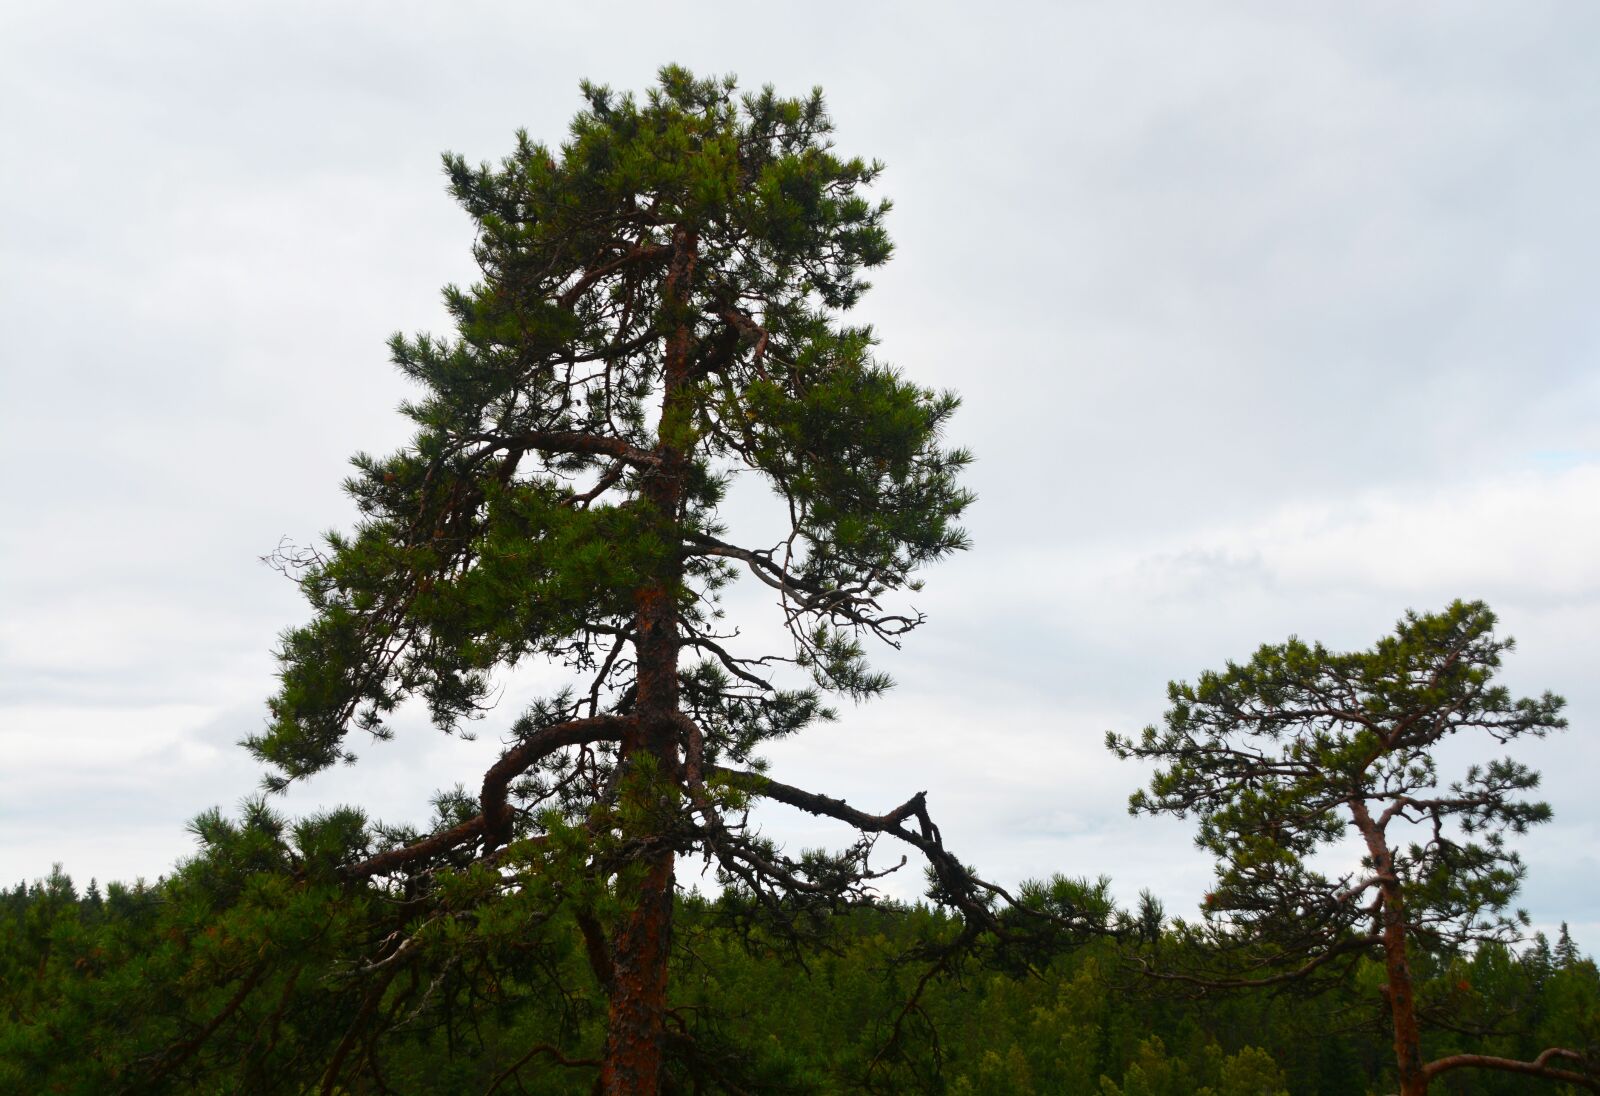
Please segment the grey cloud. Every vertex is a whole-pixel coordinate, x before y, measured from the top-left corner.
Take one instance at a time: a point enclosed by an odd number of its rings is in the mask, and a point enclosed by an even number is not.
[[[1597,605],[1589,578],[1511,542],[1440,575],[1380,559],[1365,570],[1330,571],[1303,542],[1261,543],[1288,507],[1324,507],[1331,536],[1403,535],[1395,515],[1359,516],[1363,492],[1441,499],[1441,528],[1478,484],[1549,466],[1593,468],[1600,438],[1593,281],[1600,158],[1588,136],[1600,98],[1588,54],[1600,14],[1557,3],[1286,8],[1281,5],[821,5],[804,21],[729,3],[693,5],[694,41],[682,38],[683,9],[393,4],[379,18],[356,6],[164,3],[15,5],[0,15],[0,112],[10,163],[0,196],[0,731],[44,736],[58,755],[2,770],[0,876],[40,875],[57,859],[80,875],[155,874],[188,849],[181,819],[252,792],[256,773],[231,743],[259,725],[276,632],[303,615],[292,589],[255,561],[285,534],[303,542],[352,518],[337,488],[349,452],[401,444],[403,384],[384,363],[388,332],[443,327],[438,286],[472,279],[466,222],[442,193],[438,152],[497,158],[518,126],[559,141],[581,76],[638,88],[664,60],[830,94],[842,149],[885,158],[898,254],[860,311],[881,332],[883,357],[966,398],[952,438],[976,449],[975,551],[930,573],[928,630],[884,662],[902,681],[896,694],[778,752],[784,771],[875,806],[927,787],[962,855],[1006,875],[1112,873],[1125,896],[1155,885],[1174,912],[1191,907],[1208,874],[1181,828],[1126,818],[1122,805],[1141,773],[1108,761],[1099,737],[1159,718],[1163,685],[1293,632],[1349,647],[1370,644],[1402,611],[1459,595],[1488,597],[1523,643],[1506,672],[1516,688],[1568,691],[1575,729],[1531,750],[1560,822],[1526,839],[1535,919],[1600,924],[1594,891],[1563,863],[1600,829],[1582,774],[1592,771]],[[430,788],[472,778],[504,722],[497,713],[477,743],[444,742],[416,720],[353,766],[297,790],[286,807],[357,801],[383,817],[421,819]],[[219,713],[114,777],[69,767],[75,743],[48,740],[74,711],[137,727],[152,706],[182,702]],[[1549,543],[1581,543],[1593,514],[1576,495],[1569,514],[1542,511]],[[36,823],[50,797],[99,803],[75,829]],[[809,841],[805,827],[775,814],[773,828]],[[1482,513],[1518,521],[1504,499]]]

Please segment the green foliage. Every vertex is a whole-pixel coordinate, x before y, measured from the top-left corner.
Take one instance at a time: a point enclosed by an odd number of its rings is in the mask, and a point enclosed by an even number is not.
[[[520,135],[499,165],[444,158],[452,193],[471,219],[480,282],[444,290],[453,331],[391,338],[392,361],[417,385],[411,443],[387,458],[357,453],[346,488],[360,513],[354,530],[275,557],[307,597],[312,619],[280,637],[280,682],[265,729],[246,740],[272,792],[353,757],[352,730],[384,739],[400,706],[419,701],[446,733],[486,715],[504,676],[540,659],[571,678],[504,726],[506,749],[478,788],[443,790],[424,829],[379,824],[346,807],[291,823],[260,800],[194,820],[200,851],[159,884],[77,891],[62,873],[4,896],[0,954],[0,1091],[338,1093],[586,1092],[620,1040],[662,1045],[668,1091],[1043,1093],[1091,1096],[1355,1096],[1354,1078],[1383,1077],[1383,1053],[1367,1032],[1302,1051],[1351,999],[1285,1011],[1259,1001],[1197,1004],[1156,995],[1135,972],[1157,956],[1245,981],[1309,955],[1356,990],[1373,986],[1366,879],[1322,877],[1308,858],[1344,833],[1346,808],[1423,824],[1410,850],[1366,867],[1404,886],[1430,1007],[1527,1025],[1441,1044],[1524,1048],[1529,1031],[1592,1047],[1597,979],[1568,939],[1520,957],[1502,946],[1521,865],[1502,838],[1548,818],[1548,808],[1519,798],[1538,778],[1512,758],[1486,763],[1440,792],[1433,745],[1463,729],[1505,740],[1561,726],[1559,697],[1515,701],[1489,681],[1504,649],[1480,603],[1407,619],[1372,651],[1340,656],[1294,640],[1172,691],[1166,728],[1111,748],[1166,763],[1134,809],[1198,815],[1201,843],[1221,861],[1203,925],[1168,929],[1149,894],[1133,914],[1114,910],[1107,882],[1057,876],[1006,892],[948,853],[922,793],[880,816],[769,777],[762,746],[834,716],[829,693],[865,699],[891,685],[866,659],[869,638],[896,644],[924,619],[904,602],[927,565],[965,546],[965,451],[943,442],[957,398],[918,386],[875,357],[873,331],[843,319],[891,252],[875,162],[836,155],[820,92],[787,99],[667,67],[642,99],[584,84],[584,105],[559,148]],[[844,850],[785,853],[750,824],[749,805],[764,797],[851,824],[860,836]],[[753,650],[723,618],[722,592],[745,571],[772,591],[788,641]],[[872,899],[875,844],[888,836],[929,860],[928,906],[893,908]],[[739,475],[769,486],[785,519],[754,542],[732,538],[722,504]],[[717,900],[672,893],[675,857],[716,866]]]
[[[1157,761],[1149,788],[1130,797],[1130,812],[1196,816],[1198,845],[1217,857],[1216,880],[1196,923],[1175,925],[1182,947],[1142,959],[1145,968],[1175,985],[1224,989],[1278,988],[1303,993],[1356,989],[1381,1006],[1393,1026],[1399,1082],[1407,1093],[1454,1081],[1450,1072],[1430,1079],[1428,1065],[1457,1051],[1450,1038],[1475,1010],[1470,980],[1459,968],[1467,948],[1477,947],[1474,964],[1491,964],[1526,923],[1526,914],[1509,909],[1525,869],[1506,839],[1550,818],[1549,806],[1522,797],[1538,785],[1538,774],[1513,757],[1469,764],[1460,778],[1446,783],[1439,774],[1444,742],[1459,734],[1486,736],[1497,745],[1563,728],[1560,696],[1515,699],[1492,679],[1512,641],[1494,635],[1495,616],[1480,602],[1456,602],[1437,614],[1407,613],[1393,633],[1365,652],[1337,653],[1296,640],[1261,647],[1250,661],[1171,686],[1164,728],[1148,727],[1138,740],[1109,734],[1106,743],[1120,757]],[[1348,837],[1363,851],[1358,868],[1334,878],[1315,867],[1313,858]]]
[[[735,94],[732,80],[701,80],[670,66],[643,101],[585,84],[586,106],[559,150],[518,135],[514,153],[495,166],[445,157],[453,194],[474,220],[481,284],[445,291],[456,335],[392,338],[393,360],[425,393],[402,408],[419,428],[412,445],[387,459],[358,454],[348,488],[363,517],[356,531],[287,558],[316,615],[282,638],[283,687],[271,703],[272,724],[248,745],[277,771],[272,788],[350,757],[342,741],[351,725],[382,736],[397,705],[417,694],[446,731],[480,713],[492,691],[491,672],[537,654],[592,671],[596,644],[628,628],[638,589],[686,564],[677,598],[688,623],[714,615],[730,554],[717,548],[715,509],[733,472],[756,471],[783,497],[793,520],[781,559],[760,548],[751,568],[783,589],[798,656],[821,685],[861,696],[882,690],[889,680],[866,669],[857,630],[898,637],[921,617],[874,610],[880,596],[913,584],[912,572],[967,543],[956,522],[971,496],[954,481],[969,455],[937,442],[958,401],[911,384],[872,357],[873,333],[834,318],[868,287],[859,273],[888,259],[887,202],[865,197],[881,166],[833,154],[820,91],[801,99]],[[687,455],[685,510],[663,516],[647,498],[661,444]],[[650,413],[666,382],[667,335],[683,329],[689,362],[657,424]],[[785,726],[816,703],[788,695],[755,715]],[[690,239],[694,249],[687,282],[669,289],[671,256]]]
[[[820,91],[788,99],[668,67],[640,98],[585,83],[582,108],[558,148],[521,134],[497,165],[444,157],[451,192],[471,220],[479,281],[443,291],[452,331],[391,337],[391,360],[418,388],[402,409],[416,430],[407,446],[385,457],[358,452],[345,487],[359,512],[355,528],[273,557],[307,597],[311,620],[282,634],[267,726],[246,741],[273,792],[353,757],[352,731],[386,739],[402,706],[417,703],[448,734],[487,716],[505,679],[536,661],[570,679],[504,725],[506,750],[477,787],[440,792],[429,827],[377,825],[348,807],[292,826],[253,802],[236,823],[213,811],[194,823],[206,849],[169,886],[168,899],[212,896],[184,931],[248,921],[223,935],[215,959],[181,975],[238,993],[196,1031],[159,1030],[167,1046],[139,1066],[149,1078],[197,1080],[240,1049],[228,1034],[285,1001],[326,1015],[297,1042],[274,1010],[268,1048],[247,1043],[242,1060],[322,1063],[321,1087],[385,1085],[377,1039],[455,1039],[456,1020],[559,1019],[540,1058],[545,1067],[601,1053],[595,1029],[608,1004],[648,1075],[661,1042],[659,991],[675,858],[701,857],[742,902],[744,926],[778,935],[793,957],[837,911],[866,897],[874,837],[885,832],[918,848],[939,870],[938,900],[992,920],[973,875],[945,852],[924,811],[910,831],[905,813],[839,852],[785,853],[750,824],[749,803],[776,794],[810,796],[766,778],[762,746],[832,716],[828,693],[865,699],[891,685],[866,659],[870,638],[896,644],[924,618],[903,603],[922,568],[968,543],[958,523],[972,496],[957,481],[970,456],[942,439],[959,401],[912,383],[875,356],[872,330],[844,319],[892,248],[883,224],[890,203],[870,196],[881,165],[836,154]],[[669,1068],[688,1075],[787,1075],[729,1049],[709,1018],[673,1035]],[[723,591],[745,571],[771,590],[788,640],[755,648],[723,619]],[[734,540],[721,509],[739,475],[771,488],[787,521]],[[313,919],[323,913],[303,975],[282,973],[275,917]],[[513,1001],[544,989],[550,1007],[523,1011]]]
[[[1463,731],[1502,743],[1564,727],[1561,697],[1513,698],[1491,679],[1513,641],[1493,635],[1494,615],[1481,603],[1457,602],[1439,614],[1410,614],[1369,652],[1338,653],[1296,639],[1260,648],[1249,662],[1202,674],[1195,684],[1173,683],[1164,729],[1147,728],[1138,741],[1109,734],[1108,745],[1119,757],[1162,761],[1150,785],[1130,798],[1130,811],[1197,817],[1197,844],[1218,858],[1217,880],[1201,912],[1216,931],[1257,946],[1257,960],[1295,964],[1366,937],[1384,870],[1368,854],[1360,871],[1331,879],[1310,865],[1313,854],[1349,836],[1391,845],[1392,875],[1404,891],[1408,930],[1434,947],[1515,936],[1516,920],[1505,915],[1524,869],[1503,838],[1550,818],[1548,805],[1519,798],[1538,784],[1538,774],[1511,757],[1470,765],[1458,781],[1440,779],[1438,748]]]
[[[892,1024],[921,975],[901,959],[909,947],[956,931],[960,926],[928,907],[853,910],[823,922],[819,947],[802,967],[788,960],[781,938],[742,929],[735,898],[680,900],[672,1006],[703,1054],[673,1064],[673,1081],[687,1089],[802,1093],[914,1092],[1001,1096],[1130,1096],[1135,1093],[1212,1096],[1361,1096],[1383,1089],[1388,1037],[1379,1026],[1349,1023],[1356,997],[1286,1002],[1265,996],[1173,998],[1126,972],[1130,953],[1106,939],[1015,973],[971,965],[930,985],[896,1039]],[[110,886],[97,902],[62,874],[0,895],[0,1092],[299,1093],[318,1090],[325,1065],[370,999],[371,978],[339,962],[337,953],[361,939],[391,931],[402,913],[394,898],[372,890],[359,904],[279,870],[258,873],[245,890],[215,888],[233,858],[280,858],[286,868],[300,852],[267,814],[250,823],[210,825],[200,854],[155,886]],[[370,1058],[389,1091],[407,1096],[485,1091],[503,1076],[502,1092],[585,1093],[594,1074],[536,1049],[560,1045],[583,1058],[601,1045],[602,995],[587,975],[581,936],[571,920],[549,917],[550,895],[504,892],[482,868],[454,874],[442,885],[449,914],[410,934],[423,966],[385,981],[375,1007],[405,1019],[349,1051]],[[1437,1034],[1429,1052],[1464,1050],[1526,1058],[1548,1045],[1587,1046],[1600,1008],[1600,972],[1573,945],[1570,966],[1552,966],[1536,942],[1520,953],[1490,943],[1463,957],[1434,959],[1456,984],[1459,1027],[1486,1025],[1489,1035]],[[1456,1074],[1439,1080],[1438,1090],[1499,1096],[1527,1091],[1518,1076]],[[182,1062],[170,1051],[214,1023],[215,1031]],[[230,1013],[228,1007],[253,975],[258,987]]]

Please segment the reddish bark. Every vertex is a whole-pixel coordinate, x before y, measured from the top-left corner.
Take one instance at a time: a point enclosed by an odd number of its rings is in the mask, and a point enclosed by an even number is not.
[[[1387,978],[1384,993],[1390,1009],[1399,1082],[1399,1096],[1425,1096],[1430,1078],[1422,1057],[1420,1029],[1416,1014],[1414,988],[1407,952],[1404,894],[1383,829],[1371,816],[1364,801],[1355,798],[1350,804],[1354,820],[1366,843],[1381,896],[1381,935]]]
[[[624,923],[613,942],[612,980],[606,1053],[600,1079],[600,1091],[617,1096],[652,1096],[659,1091],[672,923],[674,851],[648,823],[644,832],[627,833],[637,851],[632,860],[643,872]],[[653,582],[634,593],[637,670],[635,708],[637,732],[624,735],[619,761],[624,770],[623,800],[634,818],[661,819],[682,780],[677,744],[679,712],[678,662],[681,645],[676,596],[682,579],[682,558],[673,550],[659,562]],[[688,461],[684,443],[692,424],[693,408],[687,386],[692,333],[689,324],[679,317],[666,338],[662,404],[653,471],[646,476],[641,491],[661,529],[663,543],[677,545]],[[680,314],[693,274],[697,243],[694,233],[680,226],[674,233],[673,252],[663,290],[663,310],[667,315]],[[651,760],[642,771],[638,762],[645,756]]]
[[[1576,1085],[1591,1091],[1600,1091],[1600,1081],[1592,1067],[1580,1053],[1564,1048],[1548,1048],[1530,1062],[1487,1055],[1471,1054],[1454,1055],[1429,1063],[1425,1070],[1429,1081],[1445,1072],[1461,1068],[1487,1069],[1537,1077]],[[1579,1072],[1550,1065],[1551,1061],[1557,1059],[1588,1067],[1588,1072]]]
[[[674,854],[668,849],[647,859],[645,878],[639,886],[636,902],[614,942],[613,983],[606,1052],[601,1075],[602,1092],[616,1095],[655,1094],[659,1088],[672,918]]]

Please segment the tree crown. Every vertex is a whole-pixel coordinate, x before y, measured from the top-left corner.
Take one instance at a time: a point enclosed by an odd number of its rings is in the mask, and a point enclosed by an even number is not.
[[[418,426],[412,444],[385,459],[358,453],[348,487],[362,514],[356,529],[292,560],[315,619],[281,638],[282,681],[267,728],[247,744],[276,770],[271,787],[351,757],[344,738],[352,725],[385,736],[389,714],[409,695],[424,698],[437,725],[450,730],[488,705],[491,672],[539,655],[587,674],[582,690],[529,713],[525,731],[575,713],[627,709],[638,592],[664,576],[684,640],[704,660],[682,676],[686,705],[707,724],[708,749],[746,756],[757,742],[828,714],[818,689],[868,696],[890,683],[866,665],[861,636],[894,640],[922,620],[914,610],[885,607],[884,597],[915,586],[917,568],[967,544],[957,521],[971,497],[955,480],[968,455],[939,442],[957,399],[916,386],[873,357],[873,332],[838,319],[868,287],[861,273],[889,258],[885,202],[865,195],[882,166],[835,155],[820,90],[802,98],[736,94],[733,80],[699,80],[671,66],[642,100],[589,84],[567,141],[554,150],[519,133],[513,153],[496,166],[445,157],[452,192],[475,223],[479,284],[445,290],[454,335],[392,338],[393,360],[423,391],[402,409]],[[776,590],[794,649],[743,656],[727,649],[718,598],[738,565]],[[719,507],[738,472],[763,477],[784,503],[788,527],[756,544],[728,542]],[[780,661],[798,662],[814,679],[808,687],[775,688],[768,668]],[[682,486],[666,501],[658,487],[665,479]]]
[[[1370,853],[1360,870],[1331,879],[1311,864],[1314,853],[1370,827],[1391,848],[1393,874],[1405,889],[1408,927],[1436,946],[1509,934],[1514,926],[1503,916],[1524,870],[1503,836],[1550,818],[1548,805],[1521,798],[1538,784],[1538,773],[1510,757],[1469,765],[1460,780],[1441,781],[1440,746],[1455,734],[1476,732],[1502,744],[1566,726],[1558,695],[1516,699],[1492,680],[1513,640],[1494,635],[1495,616],[1483,603],[1457,601],[1438,614],[1407,613],[1394,632],[1366,651],[1339,653],[1296,639],[1261,647],[1248,662],[1171,685],[1164,727],[1147,727],[1139,740],[1108,734],[1108,746],[1119,756],[1161,762],[1148,788],[1130,797],[1130,812],[1197,817],[1197,843],[1218,857],[1217,882],[1204,907],[1206,918],[1230,933],[1322,947],[1370,921],[1378,882]]]

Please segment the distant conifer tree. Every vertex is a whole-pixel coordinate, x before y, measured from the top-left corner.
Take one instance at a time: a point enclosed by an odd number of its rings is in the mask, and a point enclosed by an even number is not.
[[[1148,727],[1139,739],[1108,734],[1108,747],[1121,758],[1152,759],[1164,766],[1129,803],[1132,813],[1192,815],[1199,821],[1198,843],[1218,858],[1216,882],[1203,903],[1201,924],[1184,928],[1196,947],[1182,954],[1222,958],[1227,970],[1151,970],[1157,976],[1198,986],[1252,988],[1336,980],[1369,954],[1381,958],[1402,1096],[1419,1096],[1443,1073],[1474,1066],[1598,1087],[1596,1064],[1574,1049],[1550,1048],[1530,1062],[1465,1053],[1426,1062],[1412,960],[1419,948],[1443,954],[1471,943],[1509,941],[1526,915],[1506,913],[1525,870],[1503,838],[1549,819],[1549,806],[1521,798],[1538,784],[1538,774],[1511,757],[1470,766],[1461,780],[1440,785],[1438,747],[1455,734],[1484,735],[1498,745],[1565,727],[1560,696],[1515,699],[1492,679],[1512,641],[1494,635],[1495,616],[1480,602],[1456,602],[1439,614],[1409,614],[1369,652],[1337,653],[1297,640],[1261,647],[1250,661],[1171,686],[1164,728]],[[1313,854],[1350,836],[1366,851],[1360,871],[1332,879],[1312,865]]]

